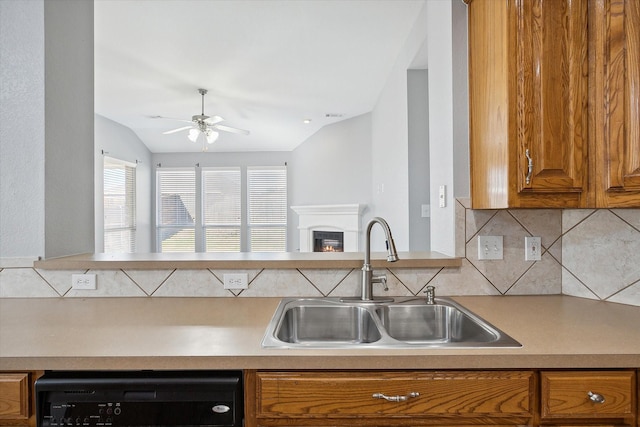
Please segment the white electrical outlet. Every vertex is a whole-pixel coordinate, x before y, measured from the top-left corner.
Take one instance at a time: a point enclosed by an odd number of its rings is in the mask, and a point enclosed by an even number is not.
[[[503,236],[478,236],[478,260],[503,260]]]
[[[525,236],[525,261],[540,261],[542,252],[541,247],[541,237],[535,237]]]
[[[248,274],[244,273],[234,273],[232,274],[223,274],[224,289],[248,289]]]
[[[93,290],[97,289],[96,274],[72,274],[72,289],[81,290]]]

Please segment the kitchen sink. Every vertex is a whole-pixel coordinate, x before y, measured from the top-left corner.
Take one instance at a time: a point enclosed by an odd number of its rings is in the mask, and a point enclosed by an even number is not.
[[[281,342],[311,345],[321,345],[328,342],[334,344],[356,344],[376,342],[381,338],[381,334],[370,312],[362,307],[351,305],[333,305],[317,304],[309,300],[305,305],[294,305],[286,309],[283,313],[281,321],[275,335]]]
[[[402,341],[410,342],[441,343],[458,343],[462,342],[477,343],[490,343],[499,340],[499,332],[493,328],[488,328],[476,317],[474,318],[454,306],[439,303],[430,305],[403,304],[379,306],[375,311],[387,333],[393,338]]]
[[[390,302],[364,302],[356,300],[342,300],[335,298],[285,298],[281,300],[263,338],[262,346],[266,348],[468,348],[521,347],[520,343],[497,328],[449,298],[436,298],[431,304],[423,297],[398,298]]]

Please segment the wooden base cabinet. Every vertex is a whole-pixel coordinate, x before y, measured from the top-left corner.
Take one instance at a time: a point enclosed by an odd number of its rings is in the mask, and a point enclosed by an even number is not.
[[[35,381],[43,372],[26,372],[0,372],[0,426],[18,426],[22,427],[26,426],[35,427],[35,418],[33,415],[33,408],[35,408],[35,397],[33,391],[33,386]]]
[[[540,373],[541,399],[541,423],[557,426],[582,426],[587,425],[610,426],[635,426],[637,409],[635,392],[636,384],[636,376],[634,370],[626,371],[544,371]]]
[[[292,426],[461,426],[484,425],[505,426],[534,425],[537,410],[535,397],[536,374],[528,371],[312,371],[272,372],[268,371],[246,371],[245,376],[246,392],[245,427]]]

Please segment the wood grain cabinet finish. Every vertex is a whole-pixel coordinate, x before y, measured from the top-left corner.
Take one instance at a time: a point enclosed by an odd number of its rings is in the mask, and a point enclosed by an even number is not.
[[[574,371],[550,372],[541,372],[541,417],[542,423],[557,425],[583,425],[587,422],[592,423],[597,420],[598,425],[619,425],[636,426],[636,420],[635,371],[590,371],[586,372]]]
[[[469,61],[471,196],[473,209],[519,207],[580,207],[587,189],[588,65],[587,0],[526,0],[471,0],[469,4]]]
[[[20,372],[22,373],[0,373],[0,423],[6,424],[13,420],[25,420],[29,418],[30,414],[30,377],[29,373]]]
[[[590,203],[600,207],[640,207],[640,3],[636,0],[591,0],[589,6],[590,41],[589,45],[590,67],[589,72],[591,89],[590,102],[590,149],[593,153],[594,160],[591,172],[593,177]]]
[[[469,0],[469,65],[471,200],[473,209],[519,207],[640,207],[640,3],[636,0]]]
[[[536,381],[534,372],[524,371],[474,371],[356,372],[307,371],[303,372],[256,372],[250,381],[255,385],[255,401],[248,404],[250,410],[255,404],[255,419],[247,412],[246,426],[314,425],[318,426],[377,425],[531,425],[536,412],[535,393]]]
[[[8,372],[0,372],[0,426],[5,427],[35,427],[36,423],[34,412],[35,404],[34,383],[37,378],[43,374],[43,371],[30,371],[18,372],[14,371]]]

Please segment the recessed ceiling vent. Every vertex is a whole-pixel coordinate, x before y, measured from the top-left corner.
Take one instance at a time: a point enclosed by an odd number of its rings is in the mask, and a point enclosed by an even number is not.
[[[325,116],[327,118],[340,118],[344,117],[344,114],[340,113],[326,113]]]

